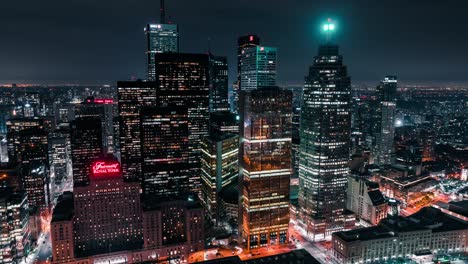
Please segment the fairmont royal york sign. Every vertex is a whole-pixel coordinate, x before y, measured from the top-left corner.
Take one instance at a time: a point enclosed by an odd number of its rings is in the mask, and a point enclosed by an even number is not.
[[[106,161],[97,161],[95,162],[94,162],[91,168],[91,172],[94,177],[97,178],[105,177],[106,178],[110,176],[111,177],[120,175],[121,171],[121,168],[119,163],[114,161],[110,162]]]

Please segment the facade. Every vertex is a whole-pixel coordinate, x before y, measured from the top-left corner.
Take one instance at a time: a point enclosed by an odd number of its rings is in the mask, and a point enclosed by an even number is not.
[[[75,188],[74,193],[66,192],[59,199],[52,218],[51,231],[53,263],[148,263],[186,262],[190,253],[204,249],[204,230],[203,209],[194,196],[179,197],[171,201],[144,199],[140,201],[140,190],[139,183],[123,181],[119,164],[114,158],[100,158],[93,163],[91,181],[89,186]]]
[[[18,155],[19,141],[19,133],[24,130],[31,128],[35,128],[44,129],[44,119],[28,118],[16,118],[7,120],[6,124],[7,128],[7,138],[8,160],[11,162],[15,162],[20,161]]]
[[[196,182],[192,182],[190,177],[191,169],[189,162],[189,145],[188,112],[187,107],[171,107],[154,107],[142,109],[140,115],[141,121],[141,135],[143,170],[142,182],[143,192],[146,195],[165,197],[169,197],[189,192]]]
[[[292,92],[275,87],[268,87],[259,89],[241,92],[240,108],[241,114],[240,120],[240,147],[239,151],[240,163],[240,175],[241,197],[239,224],[239,231],[244,239],[247,250],[267,246],[271,244],[283,244],[288,242],[290,180],[291,172],[291,136],[292,114]]]
[[[240,78],[240,90],[251,90],[263,87],[276,86],[276,81],[277,49],[272,47],[258,46],[252,47],[243,49],[241,55]]]
[[[121,170],[120,165],[117,160],[108,157],[95,159],[92,163],[90,169],[90,180],[88,185],[84,186],[75,186],[73,192],[73,202],[74,214],[73,223],[75,254],[76,257],[85,257],[98,254],[133,249],[141,248],[142,245],[141,208],[139,196],[140,192],[140,186],[138,182],[124,182],[121,176]]]
[[[145,28],[146,39],[147,43],[147,50],[146,52],[147,56],[148,76],[148,80],[152,81],[156,79],[156,74],[155,55],[159,53],[177,53],[179,49],[178,44],[179,35],[178,28],[178,24],[167,24],[164,22],[156,24],[147,24]]]
[[[28,255],[30,250],[29,212],[28,206],[27,195],[25,192],[17,192],[12,188],[0,188],[0,222],[2,223],[0,227],[0,263],[8,264],[9,263],[18,263]]]
[[[392,163],[392,156],[394,152],[395,117],[396,105],[397,83],[397,76],[387,76],[379,85],[377,88],[377,94],[379,105],[376,125],[377,125],[376,141],[374,162],[379,165]]]
[[[120,147],[123,176],[125,180],[140,181],[141,177],[142,164],[141,159],[141,139],[140,116],[141,107],[146,107],[155,106],[156,102],[156,96],[157,82],[129,81],[122,81],[118,83],[118,102],[119,124]]]
[[[48,135],[43,129],[31,128],[20,132],[18,136],[19,149],[18,156],[21,161],[20,167],[21,175],[21,185],[23,190],[25,190],[28,196],[28,204],[32,211],[38,210],[38,212],[44,211],[48,206],[50,202],[49,177],[48,146]]]
[[[71,150],[73,177],[73,186],[85,186],[89,184],[90,170],[91,162],[103,153],[102,136],[101,120],[94,117],[82,117],[74,120],[71,125]]]
[[[299,175],[299,199],[301,223],[314,240],[324,239],[333,232],[343,229],[346,223],[343,215],[345,207],[346,189],[346,183],[349,172],[348,162],[350,155],[350,137],[351,123],[350,119],[351,111],[350,107],[351,93],[350,79],[347,73],[347,68],[343,64],[343,59],[339,52],[338,46],[329,43],[320,46],[318,54],[315,58],[305,82],[301,112],[301,131]]]
[[[232,112],[236,114],[238,114],[239,106],[238,107],[239,96],[239,92],[241,89],[241,74],[242,56],[244,49],[255,47],[260,45],[260,38],[256,35],[252,34],[254,35],[250,35],[242,36],[238,38],[237,47],[237,83],[233,85],[232,98]]]
[[[88,97],[80,104],[75,106],[75,118],[86,117],[92,117],[101,119],[102,137],[102,144],[106,152],[112,152],[114,145],[114,126],[113,122],[114,114],[114,107],[115,105],[113,99],[107,98],[100,98]]]
[[[237,134],[239,133],[239,129],[238,120],[236,114],[232,113],[228,111],[223,111],[225,112],[220,112],[210,113],[210,133],[213,134],[224,133]]]
[[[238,149],[239,139],[237,135],[231,134],[213,134],[206,138],[202,141],[201,168],[201,181],[202,201],[211,218],[216,220],[217,224],[220,217],[221,211],[219,207],[219,193],[230,184],[238,181]]]
[[[200,189],[200,145],[203,138],[209,134],[209,56],[205,54],[167,53],[161,53],[156,55],[156,74],[158,86],[157,91],[157,107],[170,107],[185,108],[188,114],[188,133],[190,173],[191,190],[198,193]]]
[[[69,137],[61,136],[55,136],[49,138],[49,160],[51,175],[51,179],[57,184],[61,184],[62,180],[68,177],[71,173],[69,166],[71,162],[71,146]]]
[[[417,213],[405,218],[399,216],[388,218],[383,220],[376,226],[348,231],[334,233],[332,237],[333,254],[339,263],[362,263],[384,261],[392,259],[409,257],[416,254],[466,252],[468,245],[468,223],[450,214],[447,214],[438,209],[431,207],[427,207],[422,209]]]
[[[362,177],[354,175],[348,177],[346,205],[346,209],[356,214],[356,217],[372,225],[376,225],[383,219],[387,217],[388,207],[386,200],[379,189],[379,184],[368,180]]]
[[[228,90],[228,68],[227,57],[219,56],[215,56],[209,53],[209,64],[210,88],[210,92],[209,113],[218,112],[229,111]]]

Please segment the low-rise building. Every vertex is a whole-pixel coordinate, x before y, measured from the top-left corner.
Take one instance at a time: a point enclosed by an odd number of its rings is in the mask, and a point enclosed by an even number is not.
[[[461,219],[445,213],[439,209],[432,207],[427,207],[410,216],[405,218],[399,216],[395,217],[390,217],[383,220],[376,226],[348,231],[335,233],[332,235],[333,255],[340,263],[363,263],[375,261],[382,261],[390,259],[409,257],[415,254],[451,252],[465,252],[468,248],[468,222]]]
[[[364,221],[373,225],[377,225],[381,220],[387,217],[388,207],[387,203],[379,188],[379,184],[360,176],[354,175],[348,177],[346,208],[356,214],[356,217]]]

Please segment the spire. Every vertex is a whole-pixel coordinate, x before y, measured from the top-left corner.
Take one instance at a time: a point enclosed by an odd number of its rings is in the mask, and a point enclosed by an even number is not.
[[[323,24],[323,28],[322,29],[325,34],[326,38],[326,42],[330,42],[331,40],[331,38],[335,30],[335,23],[329,18],[326,20],[328,21]]]
[[[160,22],[161,24],[165,24],[166,23],[165,18],[165,9],[164,0],[160,0]]]

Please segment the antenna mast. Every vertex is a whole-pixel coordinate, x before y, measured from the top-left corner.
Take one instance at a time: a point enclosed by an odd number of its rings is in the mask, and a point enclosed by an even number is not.
[[[164,0],[160,0],[160,22],[161,24],[165,24],[166,23],[165,18],[165,9]]]

